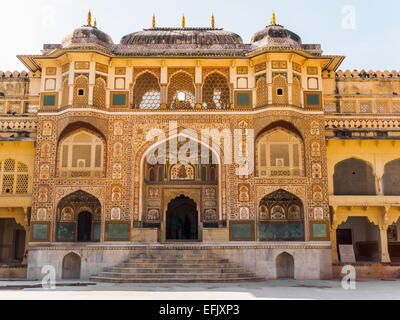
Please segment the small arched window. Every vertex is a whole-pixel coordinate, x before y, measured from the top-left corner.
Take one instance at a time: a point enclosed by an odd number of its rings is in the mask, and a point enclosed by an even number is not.
[[[86,105],[88,104],[89,90],[89,80],[87,76],[83,75],[78,75],[80,76],[77,76],[74,82],[74,88],[73,103],[76,105]]]
[[[275,104],[288,104],[288,86],[286,76],[282,75],[276,75],[275,77],[274,75],[272,86],[273,90],[272,103]]]
[[[261,107],[267,105],[268,103],[268,88],[265,74],[264,76],[261,76],[257,81],[256,89],[257,101],[257,106]]]
[[[104,108],[106,105],[106,81],[103,77],[99,76],[97,76],[93,92],[93,104],[97,107]]]
[[[372,167],[366,162],[362,160],[351,158],[336,164],[333,178],[334,182],[334,195],[376,195],[376,191],[375,178]]]
[[[195,90],[194,81],[191,75],[185,72],[181,71],[173,75],[170,80],[168,87],[168,105],[173,109],[193,109],[195,106]]]
[[[83,130],[82,130],[71,135],[62,141],[60,147],[60,175],[63,177],[102,177],[104,174],[104,142],[98,136]]]
[[[28,192],[29,175],[28,174],[28,166],[21,162],[17,161],[13,159],[5,159],[7,160],[0,161],[1,175],[2,195],[27,194]]]
[[[227,78],[218,72],[214,72],[206,77],[202,90],[202,95],[203,105],[209,109],[224,109],[229,107],[230,103],[230,91],[228,83]]]
[[[274,130],[265,132],[257,140],[257,150],[258,176],[262,177],[291,176],[303,176],[303,144],[300,137],[288,130],[282,128],[278,128]]]
[[[400,195],[400,159],[398,159],[388,163],[385,167],[385,171],[383,177],[383,187],[384,193],[385,195],[396,196]]]
[[[146,72],[137,77],[133,90],[133,95],[134,107],[138,109],[160,109],[161,103],[161,90],[158,78],[150,72]]]

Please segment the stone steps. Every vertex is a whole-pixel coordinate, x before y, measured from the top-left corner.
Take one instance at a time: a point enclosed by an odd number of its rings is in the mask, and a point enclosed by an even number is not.
[[[184,279],[191,279],[204,278],[205,276],[209,279],[221,279],[219,278],[227,279],[244,277],[249,278],[254,275],[248,272],[228,273],[209,273],[205,274],[199,273],[201,274],[195,273],[158,273],[160,272],[154,273],[130,273],[102,272],[97,276],[104,278],[111,278],[134,279],[144,279],[148,278],[169,279],[173,278]]]
[[[141,268],[135,268],[115,267],[111,267],[113,268],[108,268],[104,270],[104,272],[117,273],[171,273],[175,274],[182,273],[186,273],[188,269],[186,268],[145,268],[147,267]],[[239,273],[247,270],[243,268],[237,267],[230,267],[208,268],[198,268],[194,267],[190,269],[192,274],[193,273]]]
[[[266,280],[264,278],[254,277],[245,278],[245,277],[240,278],[226,279],[211,279],[206,277],[202,278],[190,279],[189,278],[185,279],[176,278],[162,279],[155,278],[149,279],[125,279],[115,278],[95,277],[91,277],[91,281],[102,283],[116,283],[120,284],[135,283],[234,283],[245,282],[243,283],[252,282],[261,282]]]
[[[177,266],[177,263],[160,262],[140,263],[130,263],[126,262],[118,265],[118,267],[127,268],[157,268],[155,269],[162,268],[172,268]],[[198,263],[196,264],[184,263],[180,263],[178,267],[187,268],[195,268],[200,266],[204,266],[212,268],[222,268],[226,266],[227,267],[239,267],[239,265],[232,263],[212,263],[202,264]]]
[[[221,258],[206,250],[153,249],[145,249],[139,252],[136,252],[124,262],[116,266],[107,268],[97,276],[91,277],[90,281],[112,283],[216,283],[263,281],[265,280],[257,276],[237,264],[231,262],[227,259]]]
[[[177,263],[196,264],[203,263],[201,264],[214,263],[227,263],[230,261],[227,259],[207,259],[209,258],[204,259],[198,258],[194,259],[186,258],[179,259],[164,257],[166,258],[162,258],[158,257],[158,258],[137,258],[132,259],[132,258],[127,260],[128,263],[152,263],[156,262],[165,263]]]

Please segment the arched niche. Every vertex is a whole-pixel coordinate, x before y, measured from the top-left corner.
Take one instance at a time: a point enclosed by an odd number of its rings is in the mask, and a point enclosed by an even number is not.
[[[334,184],[334,195],[376,195],[376,189],[375,178],[372,166],[363,160],[352,158],[342,161],[335,165],[333,180]]]

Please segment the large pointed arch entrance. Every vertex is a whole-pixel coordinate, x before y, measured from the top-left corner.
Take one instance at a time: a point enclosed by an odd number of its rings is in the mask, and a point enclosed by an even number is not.
[[[199,241],[199,217],[195,201],[188,197],[181,195],[171,201],[168,205],[166,216],[166,241]]]
[[[140,162],[138,205],[139,218],[144,229],[158,230],[157,236],[158,242],[177,241],[203,241],[203,229],[218,228],[224,218],[221,202],[222,194],[221,189],[225,182],[224,177],[225,167],[219,163],[222,155],[218,152],[187,135],[179,135],[151,145],[142,155]],[[182,195],[194,201],[189,204],[189,200],[179,199]],[[172,232],[175,223],[178,227],[178,234]],[[178,214],[181,224],[174,217]],[[186,219],[186,234],[183,229]],[[174,139],[178,140],[174,146]],[[165,160],[161,155],[166,155]]]

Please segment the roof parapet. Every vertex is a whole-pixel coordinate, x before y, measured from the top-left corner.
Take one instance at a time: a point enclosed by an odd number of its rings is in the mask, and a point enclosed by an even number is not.
[[[0,79],[26,79],[31,78],[40,77],[40,72],[32,72],[20,71],[22,72],[16,71],[13,72],[9,71],[4,71],[6,72],[0,71]]]
[[[383,72],[379,70],[375,71],[372,70],[366,71],[364,69],[360,71],[356,70],[351,71],[349,70],[344,71],[340,70],[335,73],[335,77],[341,79],[385,79],[400,78],[400,71],[393,70],[391,72],[387,70],[383,71]],[[330,75],[326,75],[326,79],[327,78],[333,77]]]

